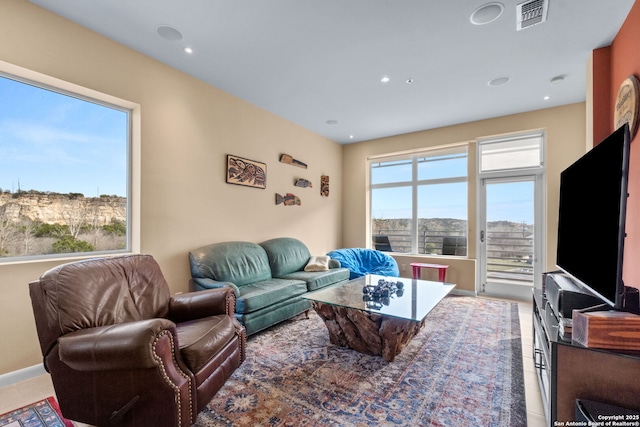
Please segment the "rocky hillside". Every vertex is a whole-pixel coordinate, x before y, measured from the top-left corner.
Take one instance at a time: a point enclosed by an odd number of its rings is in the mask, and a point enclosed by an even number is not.
[[[98,227],[109,224],[114,220],[126,222],[126,198],[114,196],[105,196],[89,198],[76,194],[65,194],[30,192],[21,193],[0,193],[0,216],[4,221],[8,220],[14,223],[19,223],[29,220],[43,223],[68,225],[72,221],[82,218],[87,223]]]

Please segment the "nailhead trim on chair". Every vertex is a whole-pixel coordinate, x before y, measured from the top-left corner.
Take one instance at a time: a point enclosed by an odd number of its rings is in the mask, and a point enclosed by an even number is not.
[[[236,334],[238,337],[240,342],[241,358],[240,362],[242,363],[246,358],[246,333],[243,333],[244,326],[240,325],[239,330],[236,326]],[[236,302],[236,298],[235,293],[227,293],[227,315],[234,317],[235,311]]]
[[[234,317],[235,312],[236,298],[235,293],[227,293],[226,300],[226,314],[231,316]]]
[[[162,363],[162,359],[158,356],[157,352],[153,351],[152,354],[157,363],[162,375],[162,377],[166,382],[174,391],[178,408],[178,427],[182,427],[182,417],[180,399],[180,389],[169,377],[166,372],[164,364]],[[174,363],[178,369],[179,373],[187,380],[189,395],[189,406],[191,414],[193,414],[192,385],[189,376],[180,369],[176,359],[175,351],[172,351],[172,358]],[[166,329],[158,335],[154,341],[152,347],[155,349],[159,340],[166,335],[168,336],[171,343],[172,349],[175,348],[174,338],[172,333]]]
[[[240,325],[240,329],[236,329],[236,335],[238,336],[240,343],[240,348],[241,352],[240,356],[241,358],[240,363],[244,362],[246,359],[246,339],[247,341],[246,333],[243,333],[244,329],[244,326]]]

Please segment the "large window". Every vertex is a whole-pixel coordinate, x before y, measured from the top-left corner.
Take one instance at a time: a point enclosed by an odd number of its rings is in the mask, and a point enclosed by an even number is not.
[[[376,243],[381,247],[388,240],[392,252],[420,254],[467,256],[467,175],[467,150],[465,145],[450,148],[382,158],[370,159],[370,201],[372,245],[376,248]]]
[[[129,252],[134,249],[132,227],[132,127],[133,109],[124,102],[119,105],[105,100],[117,100],[106,95],[94,97],[16,75],[0,73],[0,202],[0,261],[4,262],[27,259],[74,256],[99,253]]]

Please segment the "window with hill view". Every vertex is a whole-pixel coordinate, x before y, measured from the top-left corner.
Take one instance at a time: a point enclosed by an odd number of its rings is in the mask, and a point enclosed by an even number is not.
[[[467,153],[466,146],[451,148],[391,157],[379,158],[370,161],[370,174],[371,232],[374,242],[382,236],[388,237],[392,251],[404,253],[467,256]]]
[[[0,260],[5,261],[20,259],[86,253],[99,253],[129,251],[130,237],[128,223],[128,196],[131,111],[114,105],[9,75],[0,75],[0,207]]]

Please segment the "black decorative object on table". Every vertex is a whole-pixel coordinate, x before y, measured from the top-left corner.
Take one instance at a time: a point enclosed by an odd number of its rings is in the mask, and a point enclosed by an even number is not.
[[[393,282],[395,281],[388,281],[381,278],[376,286],[367,285],[363,287],[363,302],[364,300],[368,309],[381,309],[383,305],[389,305],[391,297],[395,296],[402,297],[404,285],[401,281]]]

